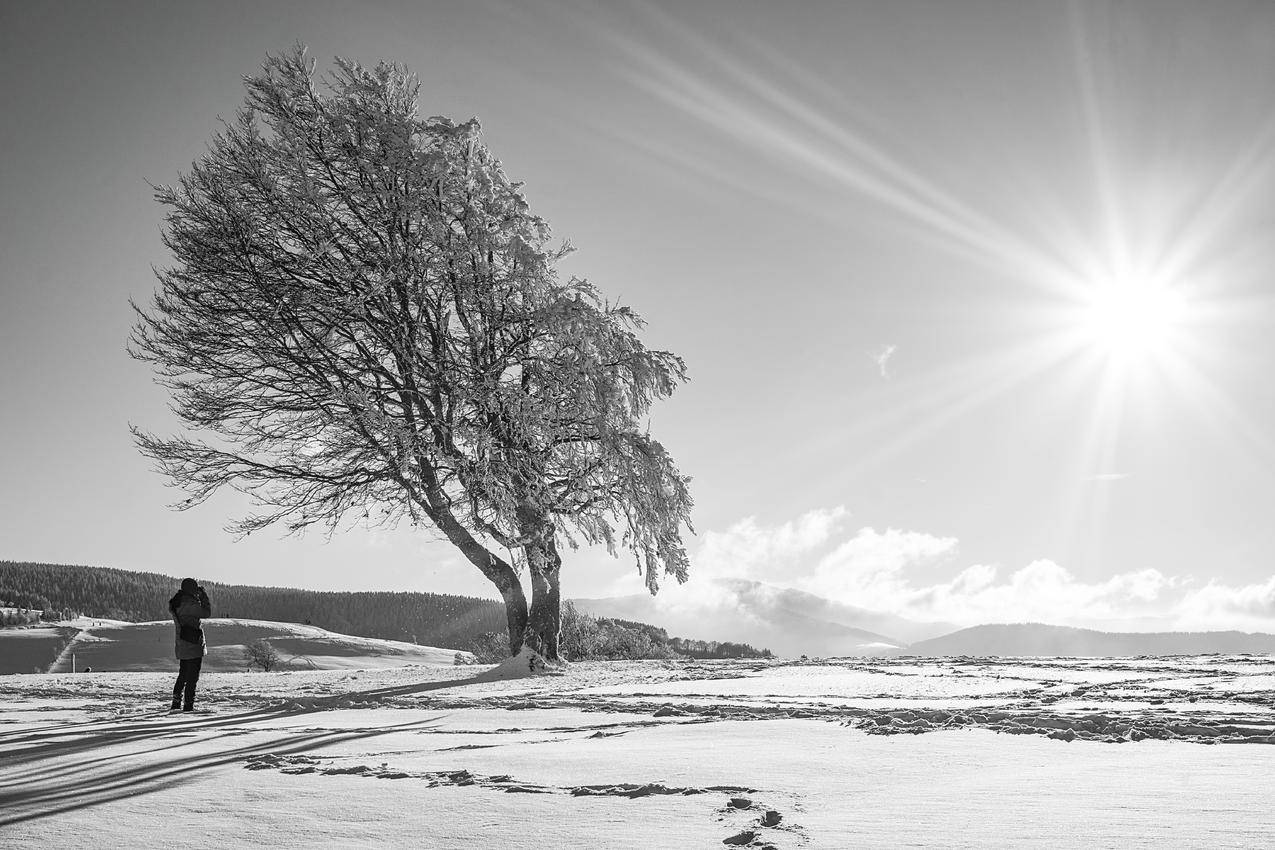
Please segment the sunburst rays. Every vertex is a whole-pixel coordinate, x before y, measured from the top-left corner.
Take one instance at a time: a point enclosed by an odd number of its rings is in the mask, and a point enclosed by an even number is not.
[[[1012,348],[999,344],[918,374],[899,373],[876,389],[880,405],[836,434],[809,443],[808,452],[825,452],[831,440],[871,447],[855,463],[875,466],[907,452],[957,419],[1032,382],[1049,382],[1079,396],[1069,407],[1088,411],[1061,456],[1074,470],[1073,508],[1079,516],[1095,475],[1119,469],[1119,441],[1131,406],[1171,395],[1193,402],[1204,426],[1223,431],[1250,455],[1273,460],[1275,446],[1211,374],[1227,365],[1223,344],[1226,324],[1244,311],[1242,302],[1227,299],[1228,277],[1238,256],[1234,235],[1270,187],[1275,155],[1275,111],[1257,123],[1256,133],[1238,130],[1228,159],[1202,161],[1199,171],[1146,173],[1125,110],[1128,85],[1118,84],[1120,59],[1094,35],[1112,22],[1091,17],[1087,5],[1072,4],[1063,23],[1060,52],[1073,62],[1060,86],[1074,94],[1074,103],[1040,104],[1079,118],[1076,134],[1089,185],[1067,185],[1043,160],[1033,165],[1055,196],[1026,220],[1006,221],[990,206],[944,185],[941,174],[886,142],[892,129],[834,81],[814,71],[798,57],[742,33],[731,41],[701,37],[669,13],[650,6],[639,7],[657,38],[646,40],[601,24],[594,30],[613,44],[624,79],[671,110],[678,120],[710,132],[722,147],[766,167],[798,172],[799,178],[785,197],[704,153],[649,140],[642,145],[665,162],[828,221],[836,219],[807,198],[832,191],[849,204],[874,203],[895,213],[925,242],[975,260],[1006,284],[1011,301],[1025,293],[1036,304]]]

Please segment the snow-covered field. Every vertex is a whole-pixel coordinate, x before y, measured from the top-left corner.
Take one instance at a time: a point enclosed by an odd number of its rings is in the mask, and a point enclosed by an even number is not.
[[[98,672],[131,672],[161,670],[174,666],[174,625],[168,620],[137,623],[81,617],[70,621],[30,627],[0,629],[0,674],[20,672],[69,673],[91,669]],[[397,641],[346,635],[307,625],[234,618],[204,619],[203,623],[210,650],[203,663],[203,672],[228,672],[246,669],[245,647],[256,640],[266,639],[278,654],[280,669],[371,669],[415,665],[450,665],[456,659],[457,651]],[[472,654],[461,651],[462,658],[472,661]]]
[[[0,845],[18,847],[223,847],[626,848],[765,847],[1267,847],[1275,834],[1275,746],[1275,704],[1275,658],[1237,656],[1162,659],[836,660],[807,662],[635,662],[574,664],[564,674],[497,680],[482,667],[420,665],[390,669],[207,674],[200,682],[200,713],[167,715],[171,673],[37,674],[0,676]]]

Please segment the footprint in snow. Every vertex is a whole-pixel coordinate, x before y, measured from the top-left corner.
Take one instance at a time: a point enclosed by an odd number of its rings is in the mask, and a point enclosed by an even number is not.
[[[784,824],[784,815],[776,809],[761,807],[748,797],[737,796],[730,798],[723,811],[727,813],[736,813],[761,810],[761,815],[752,827],[743,829],[724,839],[722,843],[729,846],[748,846],[757,850],[774,849],[775,845],[765,840],[765,830],[777,830],[796,834],[803,841],[804,830],[798,825],[791,823]]]

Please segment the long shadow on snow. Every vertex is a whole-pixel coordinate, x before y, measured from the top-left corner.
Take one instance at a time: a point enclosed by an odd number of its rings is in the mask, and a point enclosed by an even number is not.
[[[99,747],[105,738],[151,737],[154,733],[174,730],[174,716],[166,711],[142,715],[140,720],[129,718],[110,718],[51,725],[0,734],[0,746],[7,749],[28,744],[35,745],[0,757],[0,765],[11,765],[85,748]],[[492,681],[482,673],[465,679],[429,682],[348,692],[321,697],[290,698],[247,711],[196,719],[180,715],[180,728],[191,731],[343,708],[367,707],[367,702]],[[50,738],[69,738],[73,740],[57,741]],[[121,729],[120,723],[131,724]]]
[[[157,791],[193,780],[202,772],[257,755],[302,753],[353,740],[404,731],[430,729],[439,717],[381,728],[301,733],[291,729],[281,731],[284,737],[238,748],[194,756],[184,751],[192,744],[207,743],[208,737],[197,734],[335,709],[366,707],[367,702],[489,681],[481,674],[467,679],[389,687],[289,702],[228,715],[171,718],[164,714],[165,722],[130,723],[126,728],[118,725],[121,721],[88,721],[0,736],[0,746],[22,748],[0,756],[0,827]],[[101,756],[102,748],[181,735],[182,741],[146,751],[147,763],[130,765],[139,754],[131,751]],[[58,759],[55,765],[39,766],[48,759]],[[75,758],[93,752],[94,758]],[[171,752],[156,760],[155,753]]]
[[[329,731],[298,735],[287,732],[286,743],[279,739],[203,755],[176,752],[170,757],[133,766],[121,765],[106,770],[86,771],[79,765],[60,765],[43,776],[26,780],[18,788],[9,783],[0,783],[0,806],[6,813],[0,816],[0,827],[59,814],[128,797],[135,797],[192,781],[200,772],[247,759],[253,755],[306,753],[347,741],[370,738],[397,732],[432,728],[429,724],[437,717],[424,721],[411,722],[373,730]],[[93,760],[97,763],[128,760],[134,753],[125,753],[111,758]],[[179,750],[186,745],[166,749]]]

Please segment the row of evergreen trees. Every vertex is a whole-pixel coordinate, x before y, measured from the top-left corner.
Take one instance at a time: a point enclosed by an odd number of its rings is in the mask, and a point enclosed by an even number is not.
[[[768,649],[758,649],[746,643],[708,641],[674,637],[669,639],[669,646],[676,654],[698,659],[772,658],[774,654]]]
[[[346,634],[405,641],[450,648],[463,648],[479,634],[504,627],[504,607],[494,600],[442,594],[397,592],[327,592],[287,588],[232,585],[204,582],[213,605],[213,616],[304,623]],[[86,616],[135,622],[168,618],[167,604],[181,580],[162,574],[132,572],[108,568],[7,561],[0,561],[0,598],[7,598],[12,606],[61,611],[66,609]]]

